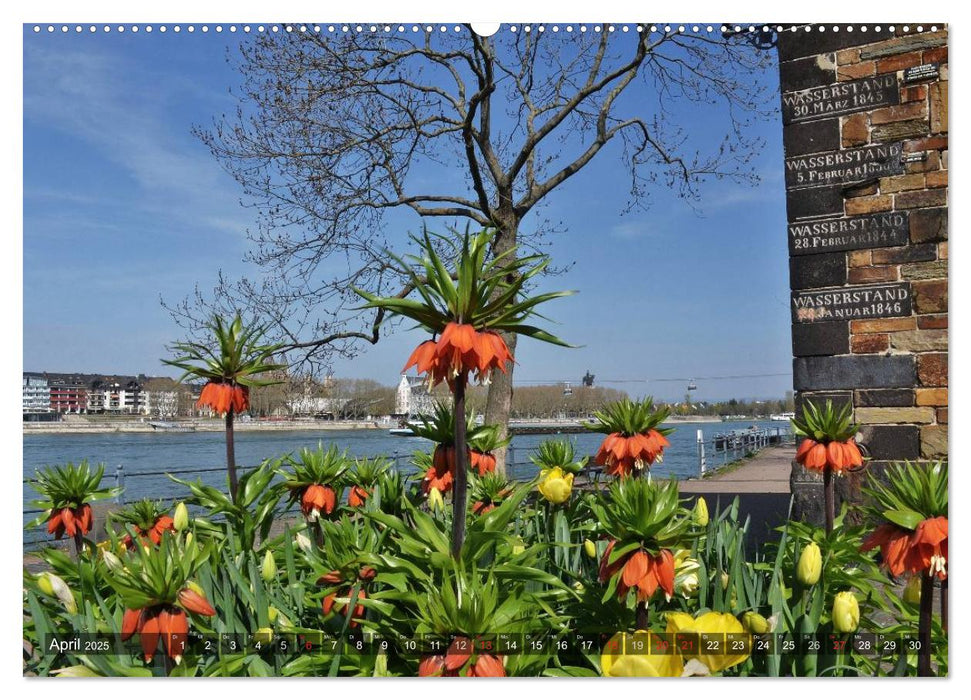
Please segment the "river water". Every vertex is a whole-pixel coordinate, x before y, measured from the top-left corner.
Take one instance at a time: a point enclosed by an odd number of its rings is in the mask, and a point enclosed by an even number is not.
[[[31,478],[38,468],[86,459],[92,464],[105,463],[104,486],[114,486],[117,467],[122,466],[125,490],[120,500],[127,502],[146,497],[154,499],[177,499],[187,495],[187,489],[165,477],[167,472],[188,480],[199,480],[225,489],[225,439],[223,433],[216,432],[160,433],[33,434],[23,436],[23,479]],[[327,449],[332,444],[354,457],[371,457],[382,455],[392,458],[404,473],[413,472],[408,458],[416,451],[430,449],[432,443],[421,438],[391,436],[386,429],[358,430],[245,431],[236,433],[236,456],[238,465],[254,466],[269,458],[276,458],[304,447],[315,448],[320,440]],[[785,422],[746,421],[742,422],[670,424],[676,430],[668,437],[672,445],[665,451],[663,462],[654,465],[651,473],[658,476],[684,478],[698,475],[697,430],[702,428],[707,441],[716,434],[751,427],[785,427]],[[594,455],[603,436],[595,433],[560,435],[520,435],[513,439],[509,473],[516,478],[532,478],[538,470],[528,459],[542,440],[554,438],[574,441],[578,455]],[[25,482],[24,489],[24,510],[32,508],[29,502],[37,496]]]

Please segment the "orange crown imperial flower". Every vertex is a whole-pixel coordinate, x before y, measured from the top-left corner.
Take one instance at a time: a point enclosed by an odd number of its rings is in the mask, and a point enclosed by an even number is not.
[[[336,495],[334,491],[330,486],[326,486],[319,484],[310,484],[303,489],[300,499],[301,503],[301,512],[311,521],[317,521],[321,512],[330,515],[336,506]]]
[[[846,470],[863,466],[862,454],[853,437],[858,428],[850,420],[852,408],[848,403],[838,410],[834,409],[832,401],[828,400],[824,408],[820,408],[810,401],[804,406],[801,419],[792,421],[795,434],[805,436],[797,449],[796,461],[808,469],[818,471],[830,471],[841,476]]]
[[[882,524],[864,540],[860,550],[865,552],[879,547],[883,566],[895,577],[907,572],[916,573],[927,572],[943,580],[947,577],[946,565],[948,553],[948,521],[945,516],[922,520],[913,531],[891,523]]]
[[[597,464],[605,467],[606,474],[625,477],[649,467],[661,459],[664,449],[671,445],[666,436],[671,430],[658,427],[670,414],[667,408],[655,409],[652,398],[648,397],[638,403],[627,399],[609,404],[602,410],[594,414],[595,422],[587,425],[588,429],[607,434],[600,446],[594,460]]]
[[[466,637],[455,637],[445,654],[431,655],[424,656],[419,664],[419,677],[453,677],[463,675],[467,677],[506,677],[502,656],[481,653],[473,655],[472,651],[473,647],[472,642]]]
[[[359,507],[363,506],[370,494],[367,490],[359,486],[356,485],[351,487],[348,496],[348,505],[353,508]]]
[[[237,415],[249,409],[249,387],[218,381],[210,381],[204,387],[196,404],[197,408],[209,407],[215,412],[224,415],[231,410]]]
[[[78,534],[85,535],[90,531],[93,521],[91,506],[86,503],[77,508],[64,507],[52,511],[48,521],[48,533],[54,535],[56,539],[60,539],[66,533],[70,538]]]
[[[140,609],[126,609],[122,618],[121,637],[122,641],[128,641],[135,633],[139,634],[143,653],[146,663],[151,662],[157,650],[159,641],[162,641],[165,653],[177,663],[180,662],[188,640],[188,622],[186,611],[205,616],[215,616],[215,611],[204,597],[187,587],[180,592],[178,598],[178,606],[166,604],[159,604]]]
[[[474,372],[480,382],[486,379],[491,370],[498,369],[506,373],[508,363],[514,360],[505,342],[499,334],[489,330],[478,331],[472,325],[448,322],[438,341],[431,340],[421,343],[413,352],[402,371],[415,367],[418,373],[427,375],[430,389],[445,380],[451,386],[455,378],[461,376],[467,379],[469,374]]]
[[[631,588],[637,588],[636,596],[639,601],[645,601],[651,598],[660,586],[669,599],[673,595],[675,570],[673,553],[667,549],[661,549],[657,555],[652,555],[641,548],[627,553],[609,564],[610,557],[617,541],[612,541],[608,546],[601,560],[599,575],[600,580],[605,583],[620,572],[620,579],[617,584],[617,598],[624,599]]]

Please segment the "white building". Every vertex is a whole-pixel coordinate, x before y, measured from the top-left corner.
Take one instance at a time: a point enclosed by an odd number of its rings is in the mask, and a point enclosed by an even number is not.
[[[401,379],[397,388],[395,410],[396,414],[406,416],[416,416],[424,414],[429,415],[433,413],[435,402],[434,397],[429,393],[425,380],[418,377],[410,377],[401,374]]]
[[[50,400],[50,387],[48,381],[45,377],[38,375],[23,373],[23,392],[22,404],[24,413],[45,413],[51,411]]]
[[[167,391],[158,390],[154,391],[142,391],[140,412],[146,416],[169,417],[175,417],[178,411],[179,400],[178,391]]]

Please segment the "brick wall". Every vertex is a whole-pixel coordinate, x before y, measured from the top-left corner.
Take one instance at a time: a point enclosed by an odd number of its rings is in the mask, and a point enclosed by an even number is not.
[[[799,407],[806,398],[852,404],[856,421],[877,468],[887,460],[942,458],[947,456],[948,394],[947,184],[948,180],[948,55],[946,26],[916,25],[867,30],[831,32],[833,25],[781,32],[778,44],[783,115],[793,321],[794,386]],[[855,489],[852,478],[842,489]]]

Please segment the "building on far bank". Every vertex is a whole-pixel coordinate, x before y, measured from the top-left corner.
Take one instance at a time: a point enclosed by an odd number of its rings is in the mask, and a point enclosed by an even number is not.
[[[24,413],[47,413],[51,411],[51,389],[46,377],[41,374],[24,372],[23,377],[22,408]]]
[[[418,377],[410,377],[403,374],[397,388],[395,407],[396,415],[408,417],[408,416],[429,415],[434,412],[435,398],[429,393],[425,379]]]
[[[79,414],[87,411],[87,385],[80,377],[55,378],[48,378],[50,390],[50,410],[57,413],[66,414],[70,413]]]

